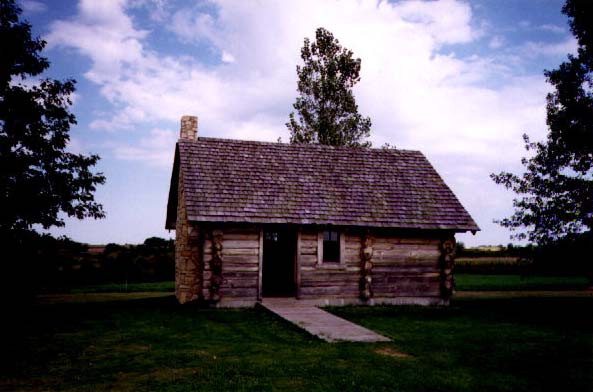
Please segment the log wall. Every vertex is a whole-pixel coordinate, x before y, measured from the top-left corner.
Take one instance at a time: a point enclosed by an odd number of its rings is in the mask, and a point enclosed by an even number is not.
[[[447,256],[448,263],[444,262],[443,243],[453,234],[434,233],[429,237],[407,237],[383,231],[362,231],[353,229],[342,231],[341,263],[321,263],[319,228],[301,227],[298,237],[300,241],[297,246],[297,298],[305,300],[345,300],[349,303],[378,303],[382,300],[416,299],[435,300],[448,300],[451,290],[446,290],[452,264],[452,255]],[[222,306],[247,306],[255,304],[260,298],[262,250],[261,226],[233,226],[195,225],[186,221],[181,199],[178,215],[176,253],[176,291],[180,302],[203,300]]]
[[[204,266],[202,291],[204,298],[216,299],[211,297],[212,268],[213,252],[212,232],[220,232],[222,236],[222,265],[221,282],[218,294],[221,302],[240,301],[247,303],[256,302],[258,298],[259,282],[260,242],[260,231],[255,227],[247,227],[243,228],[216,228],[212,230],[205,230],[207,234],[204,239],[203,248],[203,260]]]
[[[300,283],[299,298],[305,299],[324,298],[357,298],[359,294],[360,266],[360,257],[361,241],[360,236],[346,232],[342,233],[344,244],[340,263],[320,263],[321,252],[319,252],[318,231],[311,229],[302,229],[299,258],[300,270]]]
[[[440,247],[441,239],[433,238],[403,238],[375,235],[373,243],[373,250],[372,289],[374,298],[411,297],[440,297],[440,272],[439,259],[441,255]]]
[[[343,241],[341,263],[320,263],[321,252],[319,250],[318,231],[311,229],[302,229],[300,249],[300,283],[299,298],[306,299],[326,298],[331,299],[337,298],[370,300],[371,299],[409,297],[419,298],[424,297],[441,298],[440,286],[441,282],[441,268],[439,262],[441,255],[441,238],[409,238],[388,234],[345,231]],[[368,272],[361,269],[363,265],[363,243],[365,236],[370,237],[370,245],[372,249],[371,268]],[[363,295],[370,285],[371,298]]]

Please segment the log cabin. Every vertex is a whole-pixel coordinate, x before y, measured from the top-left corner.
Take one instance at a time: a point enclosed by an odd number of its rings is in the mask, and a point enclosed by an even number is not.
[[[197,302],[219,307],[253,306],[264,297],[288,296],[322,305],[367,304],[402,304],[447,305],[454,290],[453,271],[456,233],[480,230],[477,225],[422,153],[408,150],[275,143],[198,137],[197,116],[182,116],[180,137],[176,145],[167,209],[166,228],[176,230],[175,261],[175,291],[179,303]]]

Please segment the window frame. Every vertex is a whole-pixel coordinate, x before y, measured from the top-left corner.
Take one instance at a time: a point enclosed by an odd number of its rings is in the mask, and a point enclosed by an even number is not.
[[[342,267],[344,263],[345,243],[345,233],[341,230],[331,227],[333,228],[324,228],[318,231],[318,246],[317,265],[327,267]],[[324,261],[324,232],[328,231],[337,232],[338,236],[338,252],[339,252],[337,261]]]

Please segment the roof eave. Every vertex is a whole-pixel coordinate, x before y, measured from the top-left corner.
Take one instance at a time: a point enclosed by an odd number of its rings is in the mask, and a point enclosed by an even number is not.
[[[227,216],[197,216],[188,216],[189,221],[201,223],[232,223],[243,224],[247,223],[252,224],[284,224],[305,225],[320,226],[324,225],[335,226],[366,227],[370,227],[411,230],[440,230],[453,231],[457,233],[461,233],[470,232],[474,233],[481,230],[476,224],[462,225],[447,225],[443,224],[425,225],[408,225],[394,224],[386,222],[360,222],[352,221],[330,220],[307,219],[277,218],[246,217],[244,216],[239,217]]]
[[[174,161],[172,171],[170,184],[168,198],[167,208],[165,229],[170,230],[174,230],[176,227],[177,214],[178,198],[179,176],[180,165],[179,158],[179,148],[176,144]]]

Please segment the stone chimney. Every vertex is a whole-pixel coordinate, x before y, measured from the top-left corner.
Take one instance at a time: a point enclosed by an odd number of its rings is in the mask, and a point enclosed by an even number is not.
[[[192,116],[186,115],[181,117],[180,139],[196,140],[197,136],[198,128],[198,116]]]

